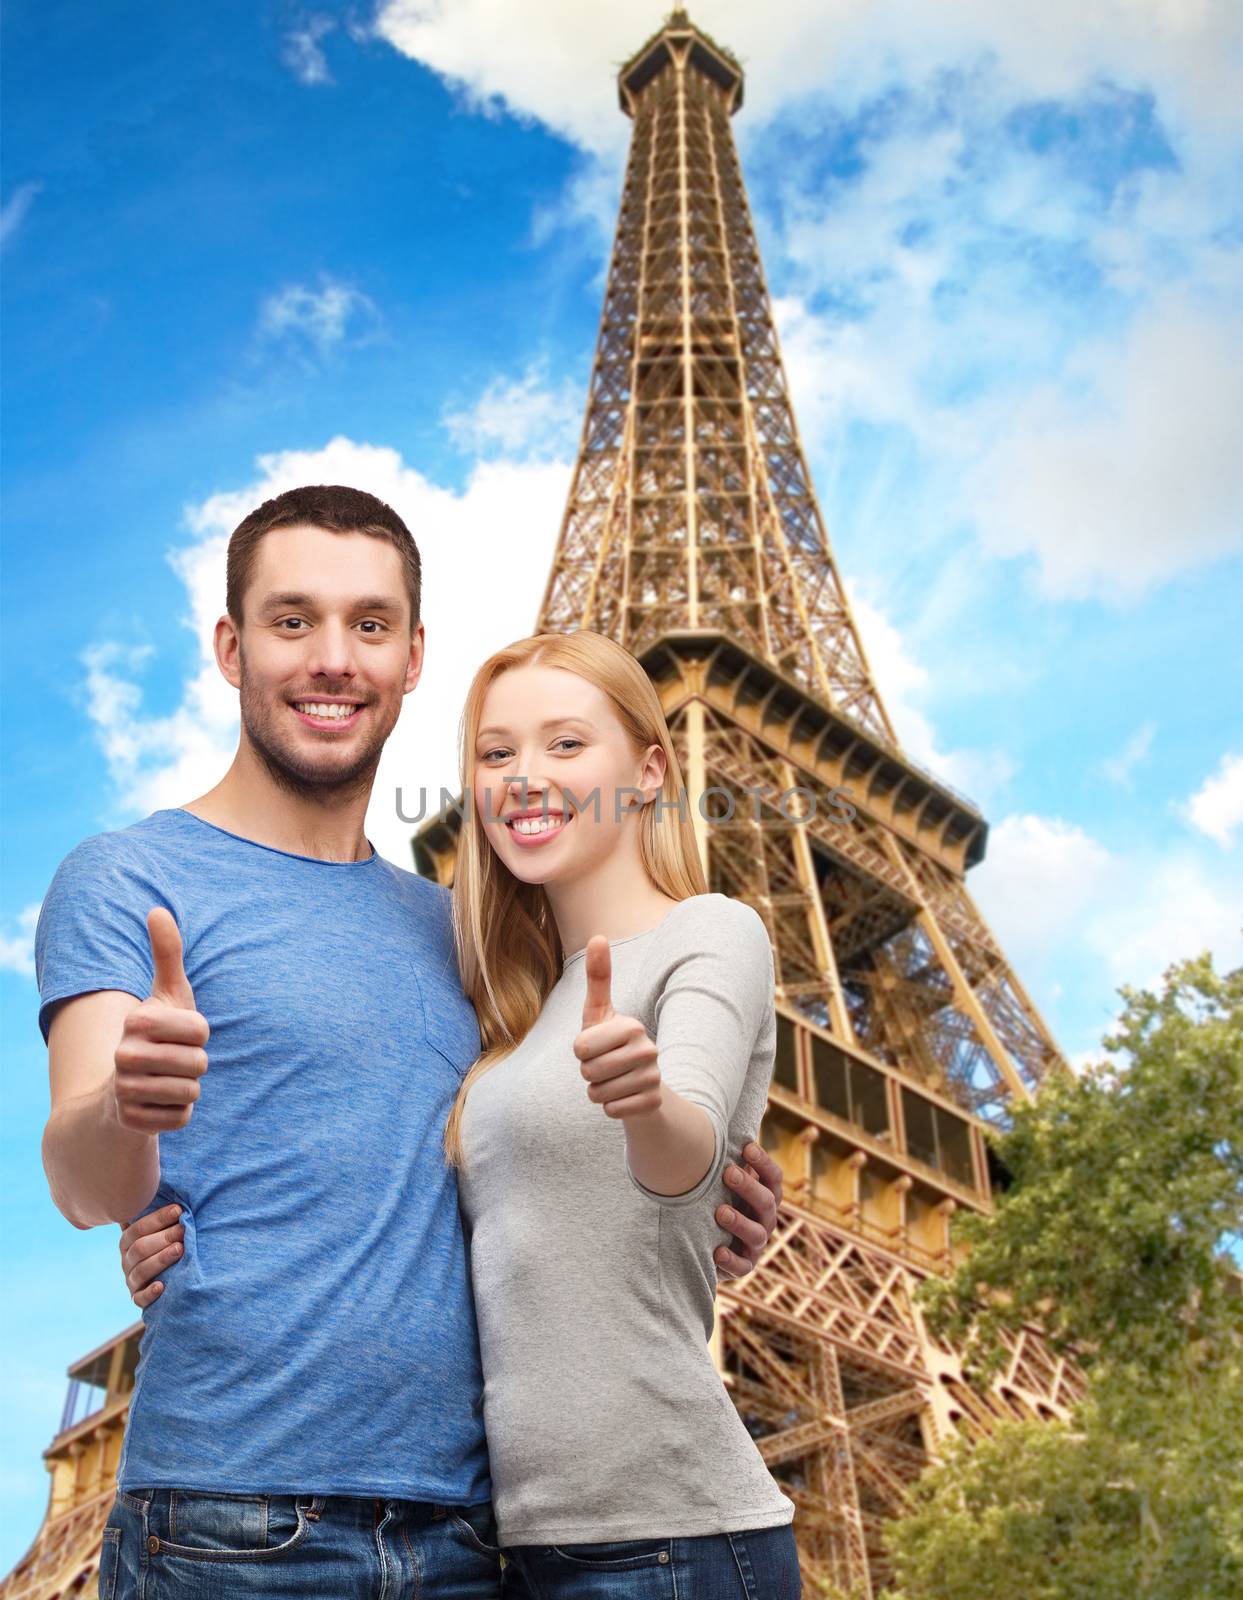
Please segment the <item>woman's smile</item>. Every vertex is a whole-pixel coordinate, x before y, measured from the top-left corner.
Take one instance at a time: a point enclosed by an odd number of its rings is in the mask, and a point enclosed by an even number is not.
[[[523,849],[538,848],[564,833],[573,820],[572,816],[567,818],[562,812],[538,812],[506,822],[507,830],[515,842]]]

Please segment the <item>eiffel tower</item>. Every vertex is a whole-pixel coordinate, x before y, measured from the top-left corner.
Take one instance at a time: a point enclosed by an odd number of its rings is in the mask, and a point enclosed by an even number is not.
[[[740,62],[677,9],[619,71],[620,108],[634,123],[579,451],[535,633],[590,629],[611,635],[640,659],[659,693],[679,756],[709,887],[752,904],[769,926],[777,975],[778,1055],[760,1142],[781,1162],[786,1202],[761,1267],[719,1289],[712,1352],[733,1400],[773,1474],[793,1500],[805,1591],[877,1595],[889,1575],[880,1536],[914,1478],[954,1429],[986,1434],[1003,1418],[1063,1417],[1083,1389],[1077,1372],[1050,1356],[1034,1328],[1013,1340],[1007,1372],[984,1394],[966,1384],[957,1354],[931,1337],[912,1298],[918,1280],[955,1265],[948,1224],[958,1207],[989,1212],[997,1179],[981,1133],[1066,1062],[964,886],[967,870],[983,858],[988,827],[977,808],[904,754],[878,691],[823,524],[798,433],[730,122],[743,103]],[[418,870],[450,883],[460,816],[453,811],[422,828],[413,843]],[[832,791],[848,791],[852,820],[831,803]]]
[[[959,1207],[988,1213],[998,1180],[981,1133],[1065,1061],[965,888],[965,872],[983,858],[988,827],[976,807],[905,756],[878,693],[822,522],[801,446],[729,121],[744,98],[741,64],[678,9],[619,71],[620,106],[634,127],[577,464],[535,632],[590,628],[613,636],[640,659],[658,690],[679,754],[710,889],[748,901],[769,924],[777,975],[778,1051],[761,1141],[781,1162],[786,1200],[760,1268],[719,1288],[712,1350],[725,1385],[772,1472],[796,1504],[795,1529],[808,1599],[830,1586],[872,1600],[888,1577],[880,1529],[901,1507],[905,1489],[953,1430],[986,1435],[1001,1419],[1063,1417],[1082,1392],[1081,1378],[1030,1329],[1012,1339],[1008,1367],[986,1392],[967,1384],[956,1352],[930,1336],[912,1296],[919,1279],[955,1265],[949,1219]],[[62,1425],[43,1456],[51,1481],[46,1517],[29,1551],[0,1585],[0,1600],[63,1600],[94,1595],[143,1324],[140,1320],[73,1364]],[[412,840],[417,870],[451,883],[460,813],[452,807]],[[854,816],[825,801],[846,790]]]

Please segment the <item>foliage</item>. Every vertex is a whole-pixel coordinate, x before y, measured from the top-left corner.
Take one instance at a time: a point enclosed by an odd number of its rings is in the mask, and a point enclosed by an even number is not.
[[[908,1512],[885,1531],[896,1580],[891,1600],[989,1600],[1002,1593],[1030,1600],[1243,1600],[1243,1280],[1231,1252],[1243,1235],[1243,969],[1218,977],[1207,954],[1168,969],[1161,994],[1123,988],[1124,1012],[1104,1047],[1113,1054],[1078,1077],[1056,1074],[993,1143],[1012,1180],[990,1217],[968,1216],[955,1228],[972,1253],[956,1273],[919,1291],[930,1327],[966,1351],[976,1382],[986,1382],[1005,1358],[1004,1330],[1038,1323],[1054,1347],[1073,1355],[1089,1380],[1087,1399],[1065,1423],[1008,1423],[984,1441],[959,1436],[913,1488]]]
[[[1218,978],[1207,954],[1168,969],[1163,994],[1123,988],[1125,1009],[1105,1048],[1127,1059],[1099,1061],[1080,1076],[1053,1074],[1031,1103],[1015,1106],[1011,1129],[989,1136],[1013,1183],[1000,1198],[996,1216],[965,1215],[955,1229],[972,1253],[951,1279],[930,1280],[920,1294],[931,1328],[970,1350],[981,1371],[995,1370],[1001,1357],[998,1330],[1037,1321],[1054,1349],[1074,1350],[1085,1371],[1102,1359],[1152,1372],[1176,1362],[1189,1341],[1214,1338],[1241,1325],[1238,1266],[1224,1249],[1243,1240],[1243,968]]]

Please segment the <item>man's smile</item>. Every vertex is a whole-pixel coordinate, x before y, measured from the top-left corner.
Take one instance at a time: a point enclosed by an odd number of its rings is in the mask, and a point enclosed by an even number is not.
[[[323,730],[330,727],[335,731],[351,727],[356,723],[364,706],[361,702],[308,699],[290,703],[303,724]]]

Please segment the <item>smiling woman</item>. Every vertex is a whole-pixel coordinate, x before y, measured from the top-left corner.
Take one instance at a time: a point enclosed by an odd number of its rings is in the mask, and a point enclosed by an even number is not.
[[[719,1210],[729,1155],[755,1136],[766,1105],[775,1054],[774,964],[768,927],[754,908],[708,889],[671,734],[651,680],[633,655],[610,637],[581,629],[521,640],[485,660],[471,683],[462,720],[462,786],[468,797],[453,881],[454,936],[463,985],[478,1013],[483,1050],[462,1081],[444,1135],[469,1230],[497,1539],[524,1579],[538,1571],[539,1593],[593,1595],[602,1574],[668,1582],[689,1594],[732,1593],[730,1573],[754,1569],[771,1600],[799,1593],[793,1503],[779,1488],[722,1384],[706,1344],[714,1323],[715,1255],[728,1232]]]

